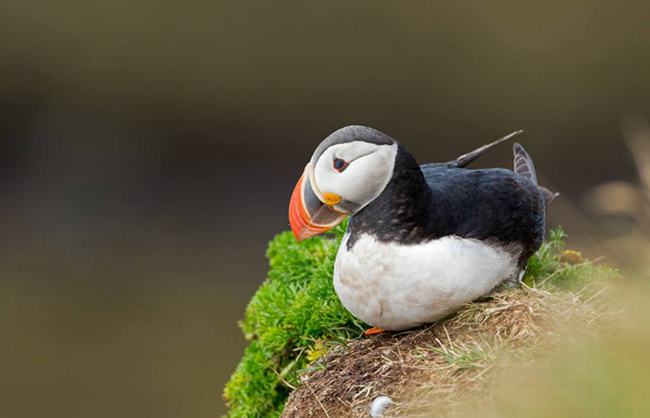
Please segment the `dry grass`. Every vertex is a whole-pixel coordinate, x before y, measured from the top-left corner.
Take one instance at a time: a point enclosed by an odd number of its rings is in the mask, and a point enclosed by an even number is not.
[[[549,293],[538,289],[523,288],[503,291],[481,301],[470,304],[454,316],[426,328],[400,333],[389,333],[336,346],[313,365],[302,377],[302,385],[291,394],[282,417],[367,417],[370,403],[380,395],[390,396],[396,403],[388,411],[386,416],[451,416],[467,399],[487,390],[486,381],[494,378],[501,362],[515,358],[520,359],[532,358],[555,344],[570,324],[581,323],[579,329],[587,333],[597,328],[607,316],[603,300],[597,292],[587,296],[585,291],[576,293],[566,292]]]

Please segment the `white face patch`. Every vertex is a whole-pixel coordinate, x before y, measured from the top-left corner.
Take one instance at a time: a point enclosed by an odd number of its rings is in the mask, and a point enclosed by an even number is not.
[[[314,166],[314,181],[321,196],[326,193],[333,193],[340,196],[345,201],[352,203],[358,210],[365,206],[381,194],[392,177],[397,151],[397,144],[387,145],[378,145],[363,141],[354,141],[333,145],[324,151],[317,160],[310,163]],[[337,171],[334,167],[334,162],[337,158],[346,161],[349,165],[342,171]]]

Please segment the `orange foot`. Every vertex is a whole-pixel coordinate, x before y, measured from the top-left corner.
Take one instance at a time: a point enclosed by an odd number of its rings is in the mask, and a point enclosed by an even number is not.
[[[368,337],[368,336],[380,334],[385,332],[385,330],[381,328],[375,327],[371,327],[373,328],[370,328],[363,333],[364,336]]]

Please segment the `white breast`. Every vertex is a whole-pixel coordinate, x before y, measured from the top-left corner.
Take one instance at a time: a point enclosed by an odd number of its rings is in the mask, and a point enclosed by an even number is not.
[[[363,235],[358,238],[351,250],[347,249],[347,234],[342,242],[336,259],[334,271],[334,287],[343,305],[357,317],[374,326],[389,330],[401,330],[432,322],[456,310],[462,305],[489,293],[493,288],[506,279],[514,278],[518,274],[517,257],[495,246],[476,240],[450,236],[415,245],[381,242],[369,235]]]

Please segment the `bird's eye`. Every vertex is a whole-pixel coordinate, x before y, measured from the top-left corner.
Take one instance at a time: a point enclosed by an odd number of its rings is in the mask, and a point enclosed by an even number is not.
[[[335,158],[333,161],[333,166],[336,171],[341,172],[345,170],[349,164],[348,162],[344,160],[339,158]]]

